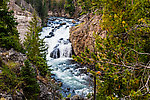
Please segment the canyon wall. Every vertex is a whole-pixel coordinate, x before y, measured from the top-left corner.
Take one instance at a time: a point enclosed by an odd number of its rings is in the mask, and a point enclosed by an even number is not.
[[[90,49],[90,51],[94,51],[94,47],[95,41],[93,34],[94,33],[101,33],[99,34],[101,37],[105,37],[105,32],[102,32],[100,26],[101,15],[97,15],[92,13],[88,13],[88,14],[82,16],[78,19],[82,22],[79,25],[75,26],[70,29],[70,40],[72,43],[73,48],[75,55],[80,55],[82,51],[83,52],[85,48],[86,47]]]
[[[18,23],[17,27],[19,34],[20,32],[20,37],[21,43],[23,43],[25,36],[28,30],[29,23],[33,17],[31,16],[33,16],[33,12],[34,10],[32,6],[24,1],[25,0],[20,0],[19,2],[17,1],[16,3],[16,0],[10,0],[9,5],[8,3],[9,10],[13,10],[15,12],[13,13],[15,18],[16,18],[16,20]],[[41,20],[39,17],[39,25],[41,25]]]

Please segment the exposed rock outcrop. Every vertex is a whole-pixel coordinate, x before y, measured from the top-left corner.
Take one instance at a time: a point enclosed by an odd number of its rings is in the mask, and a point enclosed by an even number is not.
[[[71,18],[71,17],[67,12],[66,14],[65,10],[59,10],[61,11],[56,10],[54,11],[50,11],[48,12],[48,16],[60,17]]]
[[[0,57],[3,63],[9,67],[9,69],[13,71],[14,72],[19,74],[22,66],[24,66],[24,62],[27,58],[27,56],[26,55],[16,51],[12,48],[13,49],[7,50],[4,48],[0,48]],[[43,78],[42,76],[38,75],[37,76],[37,81],[40,87],[40,93],[39,95],[40,99],[38,100],[57,100],[59,99],[55,99],[53,98],[58,98],[60,99],[61,97],[59,93],[60,92],[57,92],[59,88],[58,87],[58,83],[56,82],[52,79],[51,80],[48,78]],[[13,95],[10,93],[6,93],[8,92],[0,89],[0,100],[2,99],[7,100],[25,100],[25,97],[23,92],[21,88],[20,86],[18,89],[14,91],[17,94]],[[37,68],[32,64],[31,64],[34,69]],[[0,71],[1,74],[2,72],[2,70],[1,70]],[[0,68],[1,69],[1,67],[2,67],[0,64]]]
[[[21,67],[23,64],[24,66],[24,62],[27,58],[26,55],[21,53],[14,50],[13,48],[8,51],[6,49],[2,48],[0,48],[0,56],[5,63],[5,64],[9,66],[9,65],[8,65],[10,61],[14,62],[16,64]],[[10,65],[10,66],[11,66],[12,65]]]
[[[25,0],[10,0],[9,5],[8,3],[9,10],[13,10],[14,12],[14,16],[16,19],[16,20],[18,23],[17,27],[18,31],[20,34],[21,43],[23,43],[26,33],[28,30],[29,22],[31,21],[33,13],[32,13],[34,10],[32,6],[24,1]],[[41,20],[39,17],[39,27],[41,24]]]
[[[92,51],[94,50],[94,44],[95,40],[93,36],[94,31],[96,33],[101,33],[100,23],[101,17],[101,15],[98,15],[90,13],[89,15],[89,13],[86,15],[84,15],[79,18],[79,19],[81,22],[82,23],[77,26],[75,26],[70,29],[70,40],[72,43],[73,48],[74,52],[76,55],[80,55],[82,51],[83,52],[86,46],[88,48]],[[104,34],[100,34],[100,36],[104,37],[106,35]]]

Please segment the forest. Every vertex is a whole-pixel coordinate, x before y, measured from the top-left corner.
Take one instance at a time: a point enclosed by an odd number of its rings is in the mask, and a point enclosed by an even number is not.
[[[13,98],[9,100],[149,100],[150,98],[150,8],[150,0],[24,0],[29,4],[31,4],[34,9],[32,13],[32,19],[29,23],[28,27],[23,44],[20,42],[19,33],[17,29],[17,25],[19,24],[13,14],[14,12],[9,10],[8,5],[9,0],[1,0],[0,3],[0,100],[7,100],[8,94]],[[50,11],[54,12],[59,11],[61,12],[61,10],[65,10],[65,13],[68,13],[71,17],[77,16],[71,23],[73,23],[72,27],[66,26],[65,29],[73,27],[76,29],[84,24],[87,25],[88,29],[91,29],[91,27],[84,23],[89,23],[93,20],[91,16],[100,16],[99,23],[96,27],[101,31],[97,32],[92,29],[92,40],[93,48],[85,47],[83,52],[81,49],[79,54],[73,53],[72,57],[75,62],[82,66],[87,66],[86,72],[92,74],[93,91],[88,93],[86,96],[81,96],[73,95],[70,93],[65,96],[59,91],[63,83],[54,81],[51,67],[48,63],[47,55],[49,50],[47,45],[45,41],[46,38],[41,39],[42,34],[41,32],[43,27],[52,27],[50,26],[46,25],[49,19],[48,12]],[[83,22],[76,24],[75,19],[79,19],[90,14]],[[41,18],[42,22],[42,26],[38,26],[38,18]],[[48,92],[45,96],[42,88],[46,87]],[[17,5],[21,5],[21,0],[15,0]],[[67,24],[67,20],[65,23],[61,23],[62,26]],[[88,35],[89,33],[85,29],[85,34]],[[16,99],[20,96],[21,94],[21,99]],[[55,49],[60,45],[53,47]],[[84,36],[80,37],[81,41]],[[100,36],[104,33],[104,37]],[[93,26],[97,24],[92,23]],[[62,27],[57,26],[58,29]],[[61,17],[59,16],[53,16],[56,17]],[[69,90],[71,88],[66,88]]]

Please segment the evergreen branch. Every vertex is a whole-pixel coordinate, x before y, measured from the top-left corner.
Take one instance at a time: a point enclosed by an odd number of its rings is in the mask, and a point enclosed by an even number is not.
[[[106,64],[104,63],[110,64],[115,66],[124,67],[131,69],[136,69],[137,70],[141,68],[145,68],[150,69],[150,66],[140,65],[136,65],[130,66],[123,64],[125,65],[120,64],[116,64],[111,62],[98,61],[96,62],[98,63],[102,63]],[[139,67],[137,66],[141,66],[140,68],[136,68],[134,67]]]
[[[150,28],[150,24],[146,25],[147,24],[143,24],[141,25],[137,25],[134,27],[133,27],[128,31],[124,33],[119,33],[121,34],[114,35],[114,37],[118,37],[120,35],[125,35],[134,30],[137,30],[138,27],[143,27]]]

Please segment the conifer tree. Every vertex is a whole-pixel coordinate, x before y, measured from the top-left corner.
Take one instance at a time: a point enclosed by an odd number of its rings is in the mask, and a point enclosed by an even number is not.
[[[7,0],[3,0],[1,1],[0,2],[0,17],[1,15],[0,20],[0,47],[7,48],[7,49],[14,48],[16,50],[21,51],[23,50],[19,42],[19,34],[16,27],[17,23],[14,19],[14,15],[13,17],[12,12],[8,11],[7,4]]]
[[[4,91],[11,94],[12,96],[16,93],[15,92],[17,89],[21,84],[21,82],[20,77],[17,76],[15,72],[14,72],[6,65],[5,64],[2,60],[0,56],[0,71],[1,69],[0,78],[0,92],[4,92]]]
[[[34,14],[32,21],[31,20],[30,25],[28,29],[29,29],[29,33],[28,31],[27,33],[24,44],[25,48],[27,52],[26,53],[28,57],[28,58],[32,63],[36,65],[38,70],[39,70],[41,75],[45,77],[45,76],[47,73],[48,66],[47,65],[46,60],[47,48],[45,44],[44,39],[40,39],[40,34],[39,32],[41,31],[41,27],[38,26],[38,20],[36,14]]]
[[[93,70],[88,70],[97,78],[96,83],[97,86],[95,94],[97,94],[97,98],[93,99],[102,100],[106,100],[116,99],[114,100],[123,99],[131,100],[140,99],[146,100],[150,97],[149,92],[150,92],[149,88],[150,72],[149,74],[150,68],[150,52],[146,49],[149,49],[150,27],[149,22],[150,24],[149,15],[150,12],[149,7],[149,1],[147,0],[97,0],[91,1],[92,7],[95,7],[95,9],[99,9],[99,5],[104,9],[100,13],[102,14],[102,18],[100,26],[102,31],[106,31],[106,37],[102,38],[98,35],[101,33],[94,33],[95,41],[95,52],[90,52],[89,49],[85,49],[85,52],[81,54],[81,57],[78,56],[74,59],[82,63],[87,64],[94,67]],[[79,0],[83,7],[87,1]]]
[[[66,0],[64,7],[66,12],[68,12],[72,17],[75,11],[75,8],[74,4],[72,0]]]
[[[25,63],[25,67],[24,65],[21,70],[21,75],[23,83],[22,87],[23,89],[23,93],[24,93],[26,98],[29,100],[38,100],[39,96],[39,90],[40,92],[39,84],[37,82],[36,78],[36,74],[35,74],[33,69],[30,64],[29,60],[27,60],[23,63]]]

